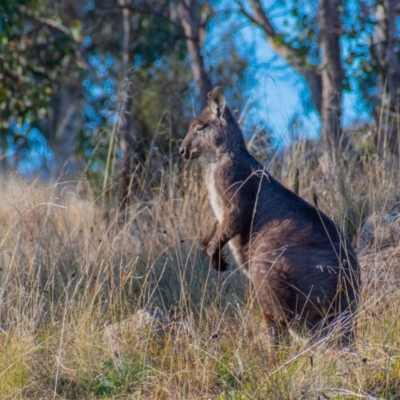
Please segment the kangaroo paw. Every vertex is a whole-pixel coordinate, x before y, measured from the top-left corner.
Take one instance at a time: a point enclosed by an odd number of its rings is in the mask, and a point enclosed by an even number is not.
[[[201,244],[201,248],[202,252],[206,255],[208,255],[207,251],[209,243],[210,243],[208,239],[209,238],[205,238],[202,242]]]
[[[220,252],[218,252],[211,256],[212,267],[217,270],[223,272],[223,271],[227,271],[229,268],[229,264],[226,262],[224,257],[222,253]]]

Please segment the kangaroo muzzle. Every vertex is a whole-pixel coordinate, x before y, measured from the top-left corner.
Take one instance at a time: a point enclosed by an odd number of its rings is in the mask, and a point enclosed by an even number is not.
[[[199,157],[200,155],[200,154],[197,149],[192,149],[188,146],[183,146],[183,144],[180,148],[179,152],[182,157],[187,160],[193,160]]]
[[[186,159],[187,158],[187,154],[189,153],[187,149],[187,147],[181,146],[179,150],[180,155],[184,158]]]

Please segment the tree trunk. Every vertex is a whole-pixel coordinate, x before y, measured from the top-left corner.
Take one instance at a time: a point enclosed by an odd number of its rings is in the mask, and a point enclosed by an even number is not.
[[[205,24],[206,20],[201,17],[197,0],[182,0],[177,6],[176,11],[179,19],[184,31],[193,75],[196,81],[196,85],[198,90],[199,101],[202,109],[207,106],[207,94],[212,88],[210,79],[205,69],[204,58],[202,54],[202,49],[204,44],[205,32]]]
[[[322,112],[322,78],[320,73],[314,67],[313,69],[299,68],[298,71],[305,79],[308,86],[310,90],[311,97],[314,104],[315,108],[320,116]]]
[[[322,53],[322,105],[321,109],[322,127],[322,136],[325,147],[330,149],[338,147],[344,147],[346,143],[342,135],[341,122],[342,108],[341,104],[342,100],[343,83],[344,73],[341,58],[340,39],[342,30],[339,7],[341,6],[341,0],[320,0],[319,7],[320,47]]]
[[[379,101],[379,112],[377,112],[377,125],[379,128],[376,138],[376,143],[378,152],[387,150],[396,153],[400,153],[400,142],[399,138],[400,130],[399,124],[400,114],[400,65],[397,47],[399,46],[400,42],[397,32],[397,19],[400,13],[400,5],[398,0],[379,0],[375,15],[377,23],[373,36],[371,47],[371,53],[375,61],[378,73],[377,89]]]
[[[119,136],[122,155],[122,160],[121,181],[119,197],[120,209],[124,210],[129,204],[131,196],[131,186],[134,152],[134,141],[131,133],[132,125],[130,83],[129,78],[129,70],[132,58],[131,50],[130,10],[127,6],[131,5],[131,0],[118,0],[119,7],[122,7],[123,29],[123,43],[122,66],[122,73],[120,89],[122,96],[120,114],[121,122],[119,126]]]
[[[54,155],[54,163],[49,171],[52,179],[72,179],[83,167],[74,154],[78,144],[77,141],[78,133],[83,127],[82,111],[84,106],[84,101],[82,95],[82,90],[81,81],[72,76],[68,87],[60,87],[56,93],[52,96],[52,106],[48,112],[49,117],[45,119],[38,119],[32,123],[32,127],[37,128],[46,139],[48,144]]]

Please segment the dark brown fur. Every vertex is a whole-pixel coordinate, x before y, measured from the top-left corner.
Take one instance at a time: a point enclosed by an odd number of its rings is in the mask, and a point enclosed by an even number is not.
[[[275,333],[289,322],[296,322],[311,328],[322,327],[336,320],[341,321],[348,331],[351,315],[355,309],[360,280],[357,259],[354,251],[330,218],[275,180],[247,150],[242,133],[230,110],[225,104],[225,98],[222,89],[217,86],[209,95],[209,105],[191,125],[179,151],[185,159],[194,159],[205,153],[212,153],[215,160],[208,166],[207,185],[211,203],[217,218],[216,222],[202,243],[203,251],[210,257],[213,267],[224,272],[228,267],[221,251],[228,242],[238,264],[246,270],[252,281],[259,304],[271,333]]]

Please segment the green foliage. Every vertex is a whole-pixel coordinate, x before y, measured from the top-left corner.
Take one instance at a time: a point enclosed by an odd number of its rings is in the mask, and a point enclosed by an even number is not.
[[[116,360],[104,363],[102,367],[102,372],[98,375],[94,381],[89,383],[90,391],[97,395],[107,397],[111,395],[118,395],[129,394],[133,392],[147,376],[149,372],[148,368],[141,359],[123,355],[123,356]]]
[[[193,78],[187,53],[186,40],[179,22],[173,19],[168,2],[133,1],[129,16],[128,76],[122,76],[123,45],[125,38],[122,9],[117,4],[101,0],[94,3],[75,0],[64,2],[50,2],[42,0],[8,0],[0,5],[0,132],[0,145],[3,155],[9,148],[14,152],[12,170],[16,169],[22,153],[29,154],[32,149],[27,138],[30,128],[35,127],[46,140],[47,146],[53,151],[56,176],[70,155],[77,155],[86,165],[90,178],[101,183],[113,129],[118,134],[118,120],[130,119],[127,128],[134,139],[134,150],[140,162],[146,163],[146,156],[155,146],[168,152],[175,148],[171,143],[184,135],[188,120],[193,114]],[[228,86],[240,86],[246,64],[229,41],[222,51],[229,56],[209,61],[209,73],[213,80]],[[118,142],[114,141],[112,160],[119,160]],[[210,15],[213,8],[205,3],[199,7]],[[1,162],[6,170],[8,159],[2,158]],[[123,102],[130,103],[122,108]]]
[[[12,398],[14,390],[22,390],[28,381],[30,376],[28,367],[26,363],[25,356],[27,351],[27,343],[24,342],[23,338],[15,339],[9,338],[2,330],[0,333],[0,381],[0,391],[2,398]]]
[[[6,3],[0,6],[0,18],[2,22],[2,28],[0,32],[0,118],[1,124],[0,128],[5,129],[9,128],[11,123],[22,123],[47,116],[53,96],[61,85],[71,79],[73,74],[78,74],[80,69],[77,63],[77,50],[76,43],[69,29],[61,23],[57,8],[38,0],[25,0]]]

